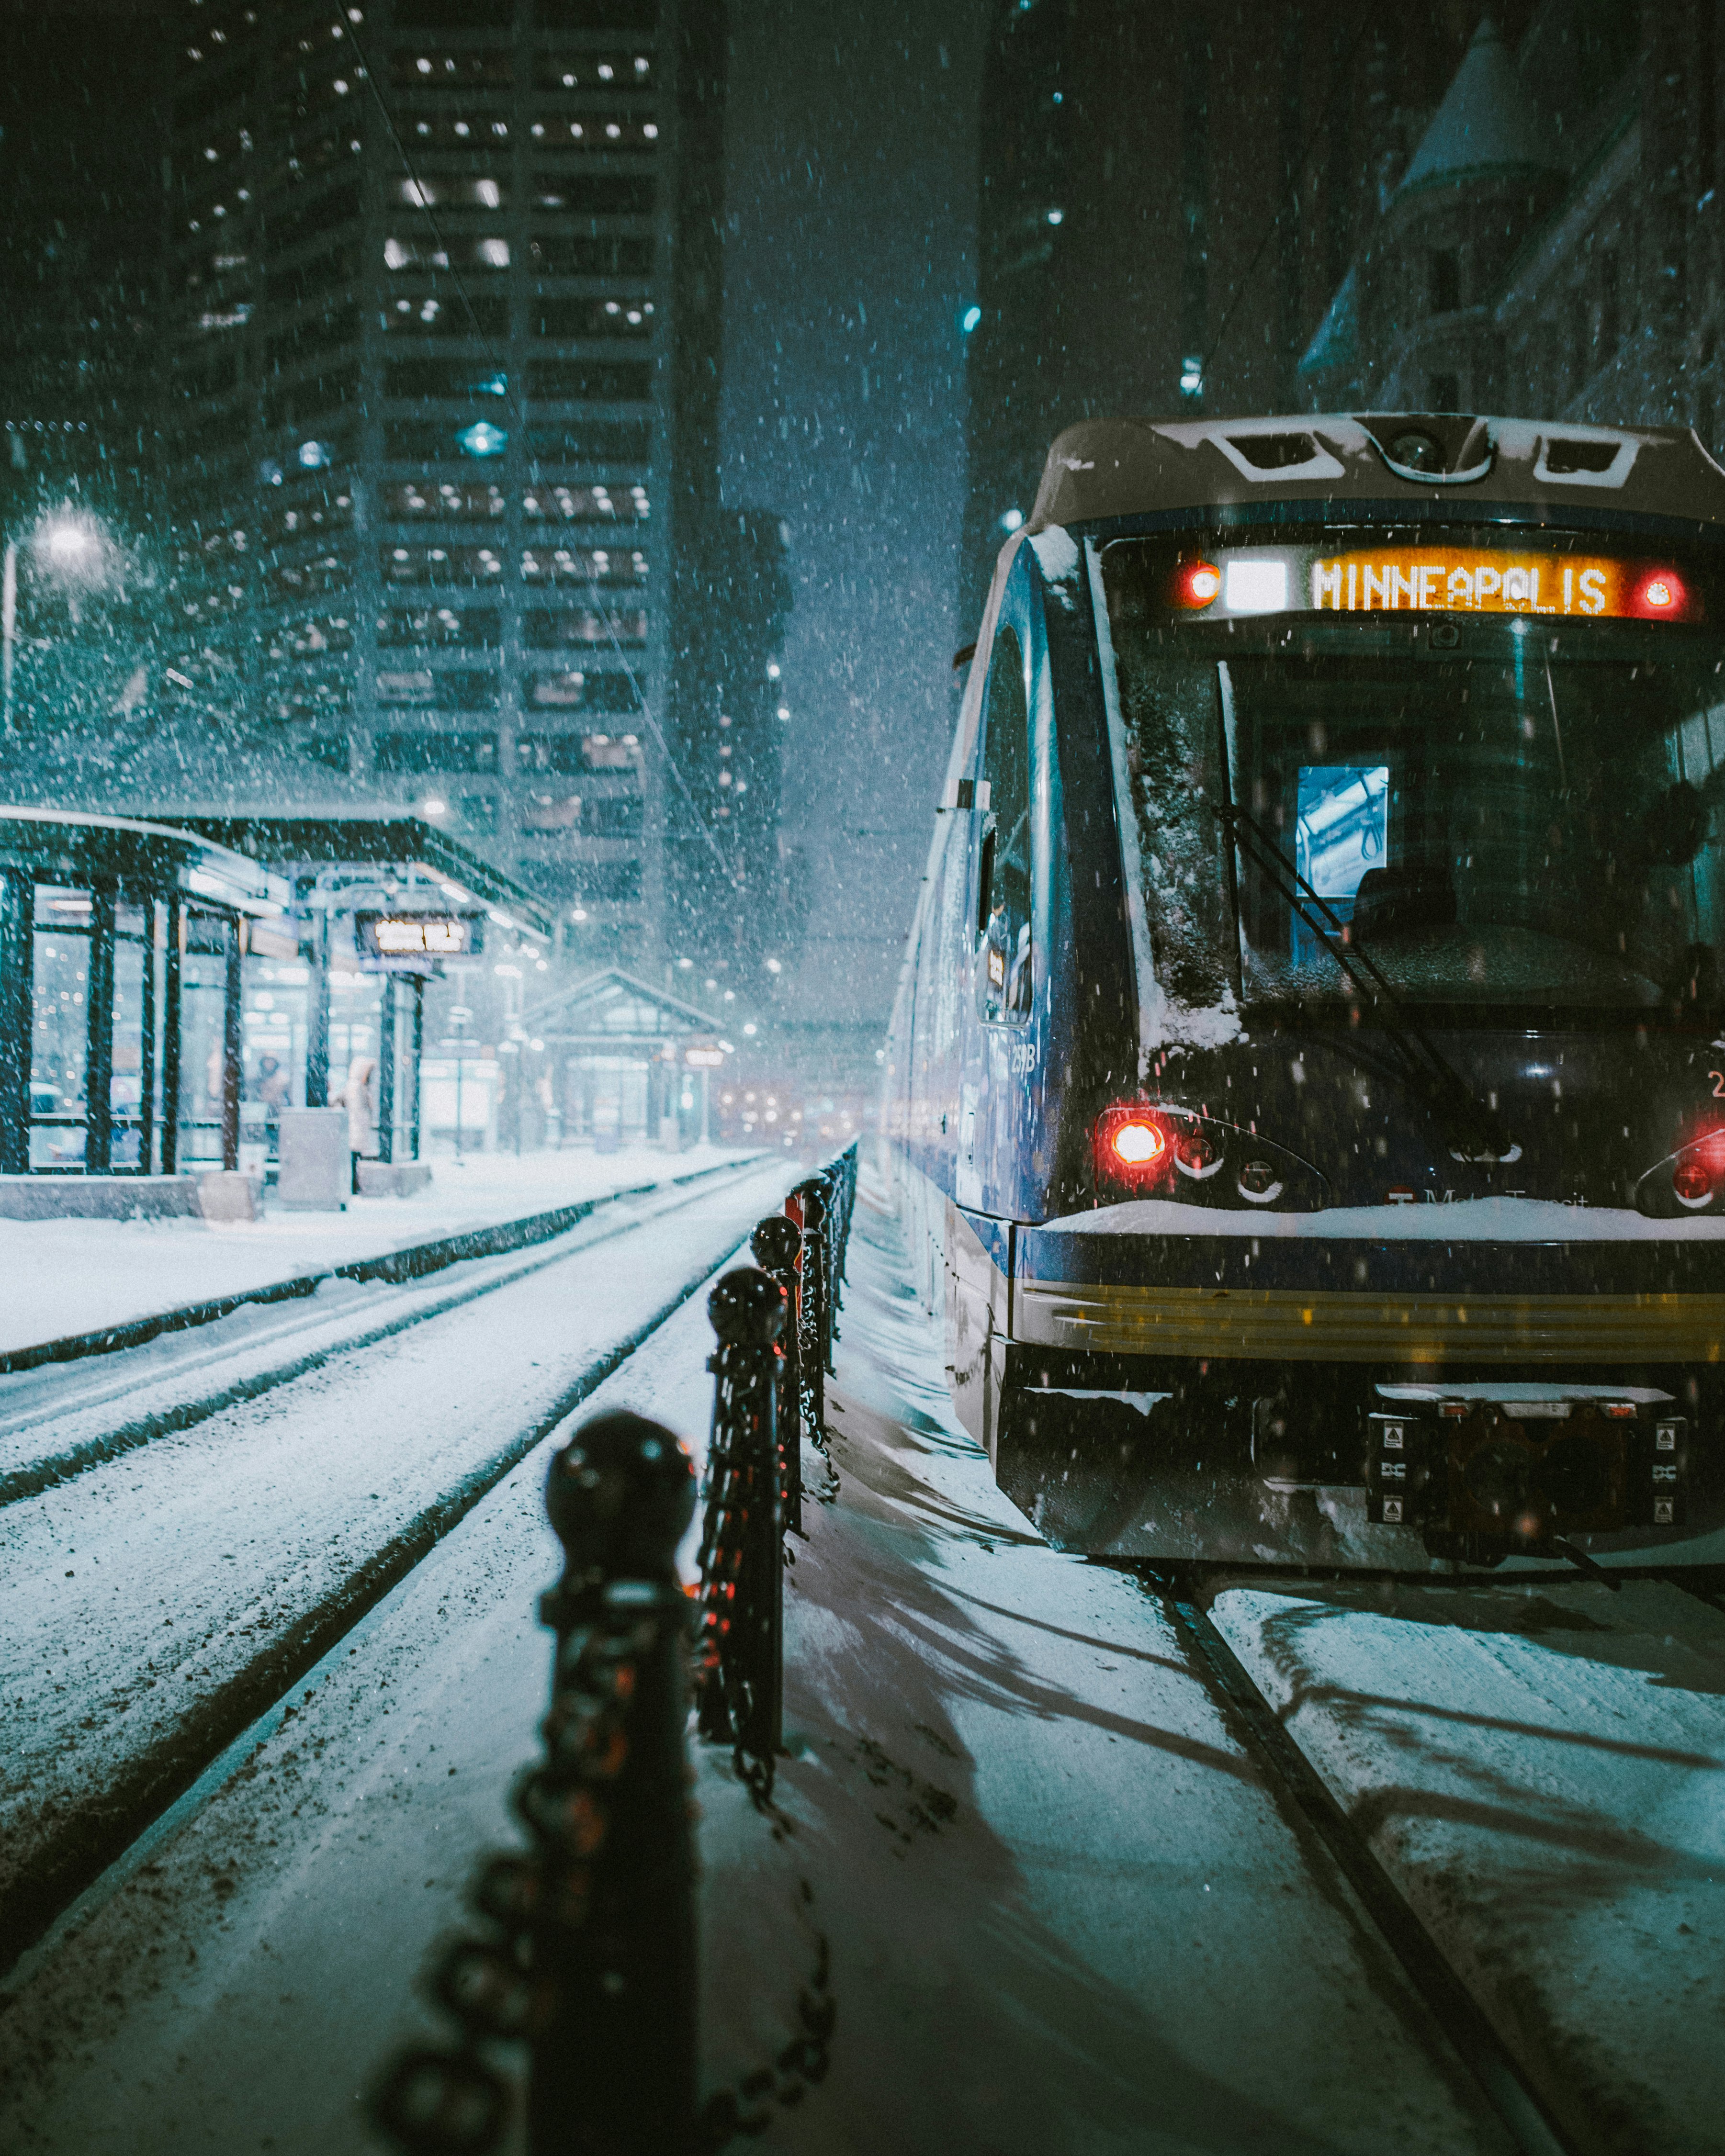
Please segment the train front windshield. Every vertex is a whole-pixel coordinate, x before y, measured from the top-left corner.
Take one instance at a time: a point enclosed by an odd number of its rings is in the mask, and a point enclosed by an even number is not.
[[[1230,988],[1248,1004],[1348,1004],[1359,997],[1330,945],[1345,930],[1406,1000],[1428,1004],[1568,1008],[1629,1014],[1717,1009],[1725,952],[1725,584],[1681,555],[1600,557],[1598,542],[1538,534],[1537,552],[1510,552],[1501,532],[1374,536],[1354,550],[1337,534],[1328,548],[1121,540],[1101,556],[1131,803],[1155,974],[1164,992],[1185,1006],[1214,1005]]]

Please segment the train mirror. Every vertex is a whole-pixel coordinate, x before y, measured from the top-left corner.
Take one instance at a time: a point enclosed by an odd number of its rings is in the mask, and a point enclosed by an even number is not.
[[[1707,804],[1698,789],[1686,780],[1675,783],[1654,801],[1642,819],[1642,839],[1646,858],[1655,865],[1681,868],[1693,860],[1706,842],[1710,819]]]

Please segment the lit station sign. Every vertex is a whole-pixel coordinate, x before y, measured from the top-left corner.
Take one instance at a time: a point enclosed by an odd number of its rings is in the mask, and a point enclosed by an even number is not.
[[[477,949],[475,921],[460,915],[424,913],[382,914],[361,912],[355,919],[362,950],[369,956],[384,958],[462,957]]]
[[[1695,622],[1702,617],[1700,597],[1692,583],[1671,566],[1642,559],[1437,546],[1348,551],[1328,555],[1308,549],[1255,550],[1181,562],[1175,571],[1170,595],[1177,609],[1194,616],[1237,618],[1287,613],[1445,613]]]
[[[715,1046],[701,1045],[686,1047],[684,1055],[685,1065],[691,1068],[709,1069],[722,1067],[725,1059],[724,1051]]]

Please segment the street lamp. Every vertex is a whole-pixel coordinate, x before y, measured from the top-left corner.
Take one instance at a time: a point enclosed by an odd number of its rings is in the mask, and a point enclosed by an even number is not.
[[[100,574],[105,532],[94,518],[64,509],[43,518],[24,541],[63,583],[94,583]],[[0,730],[9,734],[12,729],[17,606],[17,575],[19,541],[8,537],[4,547],[3,576],[0,576]]]

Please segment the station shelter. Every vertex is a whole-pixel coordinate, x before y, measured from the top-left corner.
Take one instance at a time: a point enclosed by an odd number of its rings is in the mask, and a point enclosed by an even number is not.
[[[144,1176],[238,1165],[240,1121],[239,1042],[242,966],[253,934],[287,916],[290,886],[278,872],[201,836],[145,819],[0,807],[0,1173]]]
[[[603,1152],[626,1144],[662,1143],[677,1150],[707,1137],[711,1129],[711,1079],[734,1052],[721,1038],[712,1015],[614,968],[589,977],[523,1013],[522,1024],[535,1055],[543,1056],[542,1080],[550,1109],[547,1141],[553,1145],[588,1142]]]
[[[424,1056],[424,992],[429,983],[494,949],[544,948],[552,926],[535,900],[511,879],[450,835],[415,815],[376,813],[186,817],[187,825],[271,867],[286,879],[292,897],[288,919],[260,927],[250,937],[241,991],[240,1165],[267,1173],[275,1160],[280,1110],[347,1103],[350,1089],[367,1096],[375,1156],[384,1163],[418,1159],[438,1119],[443,1092],[453,1090],[459,1115],[489,1096],[477,1068],[465,1089],[444,1084],[442,1058]]]
[[[528,894],[448,834],[407,814],[131,817],[15,805],[0,808],[0,1173],[148,1177],[235,1168],[267,1175],[275,1157],[280,1109],[335,1105],[362,1075],[377,1156],[386,1162],[419,1157],[424,988],[453,959],[475,957],[491,937],[542,947],[550,926]]]

